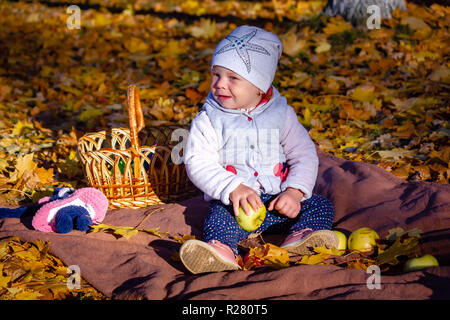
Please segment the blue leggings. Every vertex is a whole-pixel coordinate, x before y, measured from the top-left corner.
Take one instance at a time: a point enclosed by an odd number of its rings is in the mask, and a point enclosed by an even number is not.
[[[212,200],[209,209],[204,225],[203,234],[204,241],[217,240],[224,244],[228,245],[237,255],[238,251],[238,243],[247,238],[251,233],[260,232],[265,232],[275,234],[289,234],[296,231],[310,227],[313,231],[326,229],[331,230],[334,214],[334,208],[332,202],[320,195],[315,194],[310,198],[301,203],[301,210],[297,217],[292,219],[278,213],[275,209],[271,211],[267,211],[265,220],[257,230],[251,232],[243,230],[237,223],[235,219],[232,205],[224,205],[220,200]],[[262,194],[260,197],[267,209],[269,204],[277,195]]]

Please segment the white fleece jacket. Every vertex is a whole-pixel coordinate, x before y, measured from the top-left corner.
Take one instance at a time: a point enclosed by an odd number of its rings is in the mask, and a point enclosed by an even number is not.
[[[280,99],[279,92],[274,89],[275,93],[271,100],[250,111],[245,110],[231,111],[223,108],[209,95],[204,107],[192,121],[183,159],[190,180],[203,192],[206,202],[215,199],[221,200],[226,205],[230,204],[229,194],[241,183],[253,188],[259,194],[263,193],[276,194],[285,190],[289,187],[301,190],[305,195],[302,201],[310,198],[317,178],[318,166],[318,159],[315,146],[306,129],[299,123],[297,115],[291,106],[286,105],[286,113],[280,140],[281,147],[286,158],[286,162],[289,169],[287,176],[280,180],[278,188],[266,187],[271,190],[266,190],[263,186],[265,180],[258,178],[257,174],[250,180],[226,169],[227,164],[222,162],[219,141],[223,141],[222,137],[217,137],[218,132],[213,126],[205,108],[207,104],[226,113],[232,112],[240,114],[247,119],[257,118],[259,113],[265,112],[267,117],[267,112],[275,112],[280,109],[275,107],[274,103],[286,103],[284,98]]]

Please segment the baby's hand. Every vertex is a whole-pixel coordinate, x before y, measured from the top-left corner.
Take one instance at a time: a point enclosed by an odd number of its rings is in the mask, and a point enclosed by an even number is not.
[[[260,198],[256,191],[249,187],[242,184],[240,184],[237,188],[230,193],[230,200],[233,204],[233,208],[235,216],[237,216],[239,211],[239,206],[242,206],[246,214],[249,215],[251,210],[248,205],[249,202],[251,206],[256,212],[262,205],[263,207],[263,203]]]
[[[279,213],[284,215],[290,218],[295,218],[299,214],[301,207],[300,202],[304,195],[300,190],[288,187],[285,191],[278,195],[275,199],[271,201],[268,208],[269,212],[275,208]]]

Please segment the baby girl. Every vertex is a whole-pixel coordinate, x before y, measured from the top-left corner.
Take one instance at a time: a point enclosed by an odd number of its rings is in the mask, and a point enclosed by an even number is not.
[[[211,68],[212,75],[211,88],[203,107],[192,122],[185,150],[184,161],[189,178],[204,194],[205,200],[210,201],[209,211],[205,220],[203,240],[188,240],[180,248],[180,256],[183,263],[190,272],[197,273],[240,269],[237,260],[239,242],[247,238],[252,232],[246,231],[238,225],[235,218],[241,205],[246,214],[250,213],[250,206],[255,210],[265,205],[267,209],[266,217],[261,226],[253,232],[279,233],[288,235],[280,246],[293,254],[311,254],[310,248],[316,246],[338,247],[337,235],[330,231],[334,217],[333,204],[323,196],[312,193],[318,173],[318,158],[314,144],[305,128],[298,121],[297,114],[272,84],[283,47],[278,37],[274,34],[257,27],[239,26],[218,44],[213,54]]]

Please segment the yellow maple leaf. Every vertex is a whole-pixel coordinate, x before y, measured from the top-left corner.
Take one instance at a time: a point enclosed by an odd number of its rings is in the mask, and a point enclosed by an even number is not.
[[[306,107],[304,110],[303,117],[298,116],[299,121],[304,125],[308,127],[312,126],[311,125],[312,115],[310,109]]]
[[[21,135],[22,131],[25,129],[33,129],[34,127],[32,123],[27,122],[23,122],[19,120],[12,130],[12,134],[17,136]]]
[[[53,72],[54,72],[54,68],[53,68],[49,66],[43,66],[41,69],[40,74],[43,78],[50,77]]]
[[[39,168],[36,168],[34,172],[35,172],[39,179],[41,184],[45,185],[50,183],[53,182],[54,171],[53,168],[47,169],[41,167],[37,167]]]
[[[63,275],[63,276],[67,275],[68,271],[68,268],[65,266],[56,266],[52,268],[56,269],[55,270],[55,273],[59,275]]]
[[[367,101],[369,102],[374,100],[375,98],[375,93],[374,95],[375,88],[374,86],[366,85],[364,86],[360,86],[353,90],[351,94],[351,97],[356,100],[359,101],[364,102],[362,101]]]
[[[166,44],[161,52],[162,55],[165,56],[177,56],[180,54],[184,53],[186,49],[183,41],[169,40]]]
[[[181,244],[182,244],[188,240],[195,239],[197,238],[193,235],[185,235],[185,234],[182,236],[173,236],[173,239]]]
[[[110,25],[113,21],[110,17],[103,13],[96,13],[92,22],[96,27],[102,27],[108,25]]]
[[[336,247],[328,248],[325,246],[322,246],[318,247],[314,247],[313,249],[316,254],[310,255],[304,255],[301,260],[296,263],[299,264],[306,264],[310,265],[323,264],[325,260],[334,255],[335,256],[340,256],[346,251],[344,250],[338,250]]]
[[[104,224],[98,224],[96,225],[92,225],[91,228],[92,229],[94,233],[101,231],[112,231],[114,234],[122,236],[127,239],[131,238],[133,236],[138,234],[139,230],[135,229],[134,227],[124,226],[119,226]]]
[[[19,158],[17,160],[15,168],[20,173],[18,174],[22,174],[27,171],[31,171],[34,170],[37,166],[37,164],[33,162],[33,159],[34,153],[30,153],[23,156],[19,156]]]
[[[322,53],[327,52],[331,49],[331,45],[326,41],[322,41],[320,42],[319,42],[317,47],[315,48],[315,52],[318,53]]]
[[[263,258],[266,265],[269,265],[276,268],[280,268],[289,267],[290,263],[289,254],[287,250],[274,245],[270,243],[267,243],[264,245],[265,249],[265,255],[261,258]]]
[[[191,35],[195,37],[196,38],[212,38],[214,35],[216,31],[216,22],[209,19],[201,19],[200,22],[199,26],[194,25],[190,27],[189,31]]]
[[[131,39],[124,44],[126,48],[130,53],[134,53],[142,51],[147,51],[149,47],[150,46],[141,39],[136,37],[131,37]]]
[[[138,230],[155,236],[162,238],[163,235],[168,235],[168,233],[166,232],[160,232],[158,226],[157,228],[145,229],[140,229]]]
[[[342,250],[338,250],[338,249],[334,247],[330,248],[328,248],[325,246],[321,246],[319,247],[314,247],[313,250],[317,253],[321,254],[336,255],[340,255],[342,254]]]
[[[288,55],[292,57],[293,57],[299,54],[299,53],[307,48],[307,41],[303,39],[300,39],[295,33],[291,32],[290,32],[283,37],[281,39],[283,43],[283,51]]]
[[[29,290],[26,289],[16,294],[14,297],[17,300],[36,300],[43,295],[37,291],[33,291]]]
[[[131,238],[132,236],[137,235],[139,231],[138,230],[131,227],[119,227],[121,228],[116,228],[114,231],[114,233],[122,236],[127,239]]]
[[[27,171],[33,171],[37,166],[37,164],[33,162],[33,159],[34,153],[30,153],[23,156],[19,156],[16,162],[15,168],[15,172],[11,175],[10,182],[14,182],[15,181],[19,178]]]
[[[330,35],[353,29],[352,28],[352,26],[344,20],[342,19],[331,18],[331,21],[323,28],[323,32],[328,35]]]
[[[250,250],[245,260],[244,264],[244,270],[249,270],[256,266],[265,265],[273,267],[278,269],[279,268],[290,267],[290,262],[289,255],[287,250],[279,247],[270,243],[266,243],[266,244],[252,248]]]
[[[323,264],[324,262],[324,260],[328,259],[330,256],[330,254],[322,253],[318,253],[320,254],[309,255],[311,256],[306,255],[302,256],[302,259],[296,263],[300,264],[305,264],[310,265]]]
[[[35,261],[35,260],[39,259],[39,255],[36,255],[36,252],[31,251],[33,250],[27,249],[29,250],[24,250],[15,252],[15,256],[25,260],[31,261]]]
[[[173,112],[174,101],[171,99],[164,99],[161,97],[156,101],[155,101],[149,112],[152,115],[158,120],[170,120],[174,118],[174,110]]]

